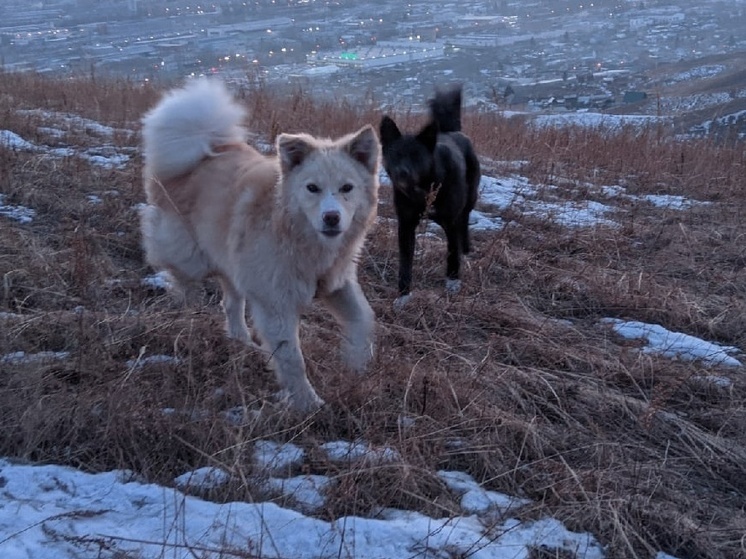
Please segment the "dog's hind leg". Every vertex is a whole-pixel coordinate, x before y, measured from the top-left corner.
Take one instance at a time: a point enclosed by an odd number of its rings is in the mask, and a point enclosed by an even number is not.
[[[170,278],[167,289],[173,304],[176,308],[193,307],[198,305],[201,299],[200,288],[200,282],[182,274],[178,268],[166,268],[166,272]]]
[[[467,241],[463,238],[462,231],[463,223],[451,223],[444,227],[447,239],[447,269],[446,290],[450,293],[457,293],[461,289],[460,270],[463,243]]]
[[[209,261],[201,250],[186,223],[179,215],[164,210],[157,206],[148,204],[140,209],[141,221],[142,241],[146,254],[146,259],[154,268],[166,270],[173,279],[169,290],[177,304],[183,306],[191,303],[197,299],[197,285],[209,274],[211,267]]]
[[[288,394],[291,405],[300,412],[310,412],[325,404],[317,394],[307,379],[304,361],[300,346],[299,333],[299,320],[297,309],[290,307],[284,309],[279,301],[252,303],[252,314],[254,326],[264,343],[264,349],[270,352],[272,364],[279,384]]]
[[[470,212],[465,210],[460,221],[459,226],[461,230],[461,246],[463,254],[469,254],[471,251],[469,224]]]
[[[348,280],[341,288],[322,297],[322,300],[342,326],[344,340],[342,348],[342,355],[345,362],[351,369],[360,372],[364,370],[373,355],[373,342],[375,323],[375,315],[356,280]]]

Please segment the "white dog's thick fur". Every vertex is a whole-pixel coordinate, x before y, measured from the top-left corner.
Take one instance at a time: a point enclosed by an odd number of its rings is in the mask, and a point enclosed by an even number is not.
[[[276,141],[277,156],[264,156],[245,143],[245,109],[232,98],[221,81],[197,80],[169,93],[143,118],[144,182],[148,204],[141,213],[143,243],[150,265],[169,271],[182,286],[212,276],[220,280],[229,336],[252,345],[244,314],[247,302],[261,347],[270,357],[279,382],[288,393],[293,407],[308,412],[323,403],[307,380],[299,339],[299,315],[317,296],[331,311],[343,328],[343,358],[355,370],[363,370],[371,358],[375,316],[358,283],[356,261],[367,231],[375,218],[378,195],[379,142],[371,126],[337,140],[318,139],[305,134],[281,134]]]

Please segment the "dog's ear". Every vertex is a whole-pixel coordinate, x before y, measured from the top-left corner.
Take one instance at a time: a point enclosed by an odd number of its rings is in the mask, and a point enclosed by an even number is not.
[[[386,115],[382,118],[379,129],[380,131],[381,142],[384,146],[392,143],[399,139],[402,135],[399,129],[393,119]]]
[[[287,174],[304,161],[310,153],[317,148],[305,135],[281,134],[277,139],[277,150],[280,160],[283,174]]]
[[[376,173],[380,151],[378,140],[372,126],[367,125],[354,134],[344,147],[353,159],[359,162],[371,173]]]
[[[438,130],[438,126],[436,122],[431,122],[419,132],[416,138],[420,143],[424,145],[429,152],[434,152],[437,142]]]

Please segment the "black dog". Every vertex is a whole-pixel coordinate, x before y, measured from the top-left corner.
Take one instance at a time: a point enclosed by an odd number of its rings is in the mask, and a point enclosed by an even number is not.
[[[460,289],[460,271],[461,255],[470,252],[469,229],[469,215],[477,201],[480,176],[480,165],[470,139],[461,132],[461,85],[438,91],[430,102],[430,122],[416,135],[402,134],[394,121],[385,115],[380,124],[380,134],[384,167],[393,184],[395,210],[398,218],[399,266],[399,303],[405,303],[410,292],[416,227],[425,214],[445,230],[448,248],[446,290],[453,293]]]

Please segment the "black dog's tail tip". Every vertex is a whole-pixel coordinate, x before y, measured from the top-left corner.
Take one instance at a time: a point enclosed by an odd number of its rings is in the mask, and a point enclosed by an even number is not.
[[[429,105],[432,119],[436,122],[441,133],[456,132],[461,130],[462,84],[458,83],[445,87],[436,88],[435,96],[429,101]]]

